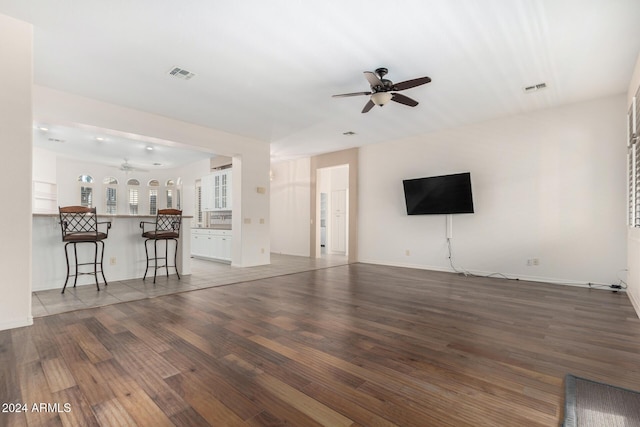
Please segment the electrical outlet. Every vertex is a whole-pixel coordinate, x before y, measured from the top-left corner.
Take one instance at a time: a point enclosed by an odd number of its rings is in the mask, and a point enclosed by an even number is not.
[[[408,250],[405,250],[405,254],[406,256],[410,256],[410,250],[406,249]]]
[[[110,260],[110,265],[116,265],[117,263],[117,258],[115,257],[111,257]]]
[[[264,254],[265,253],[265,249],[263,248],[261,248],[261,253]]]
[[[539,265],[539,259],[537,258],[527,259],[527,266],[535,266]]]

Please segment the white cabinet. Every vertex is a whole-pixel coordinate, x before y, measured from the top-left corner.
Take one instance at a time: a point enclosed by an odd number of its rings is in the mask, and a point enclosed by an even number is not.
[[[203,233],[207,230],[192,229],[191,238],[191,255],[197,257],[201,257],[208,258],[209,256],[210,237],[207,233]]]
[[[224,169],[205,176],[201,178],[202,194],[202,211],[227,211],[232,209],[232,202],[231,197],[232,189],[231,185],[232,169]]]
[[[231,262],[232,234],[232,230],[223,230],[211,229],[193,228],[191,235],[191,256],[199,258],[219,260]]]
[[[214,211],[214,174],[209,174],[211,175],[206,175],[201,178],[201,193],[200,197],[201,209],[203,211]]]
[[[33,181],[33,188],[32,193],[33,197],[32,208],[32,213],[58,213],[57,192],[57,185],[54,183],[50,183],[38,181]]]
[[[232,210],[232,202],[231,198],[232,188],[231,184],[232,174],[232,169],[225,169],[216,172],[213,174],[214,186],[213,192],[214,202],[214,211],[225,211]]]

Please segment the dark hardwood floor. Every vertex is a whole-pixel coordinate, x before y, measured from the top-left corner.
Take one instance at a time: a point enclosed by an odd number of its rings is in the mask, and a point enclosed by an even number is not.
[[[562,418],[564,376],[568,373],[633,389],[640,389],[640,324],[625,293],[553,285],[461,276],[452,274],[357,264],[265,279],[38,318],[31,327],[0,332],[0,401],[7,412],[0,413],[0,426],[280,426],[557,426]],[[26,413],[9,404],[26,404]]]

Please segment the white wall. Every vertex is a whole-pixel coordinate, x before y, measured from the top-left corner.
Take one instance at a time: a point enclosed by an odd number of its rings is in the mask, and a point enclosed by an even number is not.
[[[632,302],[638,316],[640,316],[640,228],[628,228],[627,240],[628,256],[627,264],[628,272],[628,278],[627,283],[628,285],[627,294]],[[627,99],[627,111],[640,85],[640,56],[639,54],[628,90]],[[621,141],[620,145],[625,145]]]
[[[57,175],[57,156],[55,152],[37,147],[33,147],[33,156],[32,160],[33,170],[33,180],[48,183],[56,183]]]
[[[302,256],[310,256],[309,247],[310,189],[310,158],[304,158],[296,160],[276,163],[271,165],[272,174],[270,207],[271,211],[271,251],[275,253]]]
[[[499,272],[515,277],[570,283],[599,282],[616,283],[626,267],[626,202],[625,95],[598,100],[506,118],[392,142],[362,147],[360,151],[360,196],[359,235],[360,261],[450,271],[447,255],[445,216],[406,216],[402,179],[471,171],[476,214],[454,215],[452,240],[455,266],[477,273]],[[538,257],[539,266],[526,266],[526,260]]]
[[[3,242],[0,246],[0,268],[3,276],[0,282],[0,330],[32,324],[31,309],[31,236],[32,230],[31,215],[32,145],[32,55],[33,33],[31,25],[0,14],[0,59],[3,65],[0,69],[0,142],[2,149],[0,160],[0,181],[4,182],[5,200],[11,202],[5,205],[2,215],[3,225]]]
[[[233,233],[232,266],[244,267],[270,264],[270,189],[269,172],[270,168],[269,147],[266,143],[261,148],[262,152],[255,156],[249,153],[233,156],[232,183],[232,204],[233,212],[232,225]],[[240,246],[236,242],[241,242]]]

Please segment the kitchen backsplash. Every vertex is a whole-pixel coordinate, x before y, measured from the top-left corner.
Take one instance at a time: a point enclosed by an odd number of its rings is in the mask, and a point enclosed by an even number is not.
[[[232,225],[232,211],[216,211],[214,212],[208,212],[209,218],[208,225]]]

